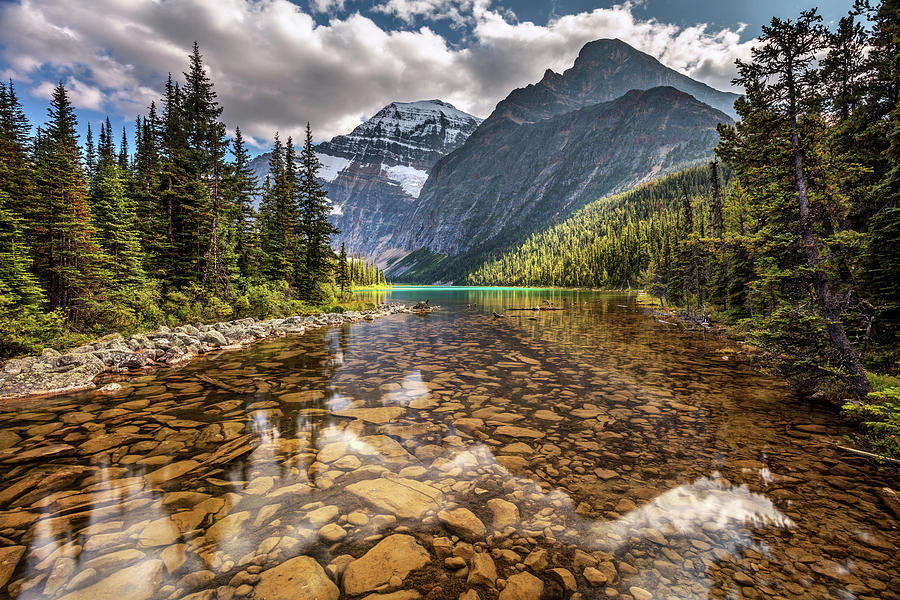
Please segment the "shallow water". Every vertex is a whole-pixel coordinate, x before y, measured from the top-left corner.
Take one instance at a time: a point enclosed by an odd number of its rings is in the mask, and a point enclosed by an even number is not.
[[[392,598],[456,598],[471,589],[484,598],[733,598],[900,598],[900,525],[878,496],[879,487],[900,487],[897,471],[883,470],[831,446],[854,431],[834,414],[801,402],[779,380],[757,373],[742,362],[737,346],[719,338],[678,332],[639,311],[627,295],[542,290],[396,289],[367,295],[409,303],[427,298],[441,309],[426,315],[400,315],[284,338],[127,380],[117,394],[88,393],[35,402],[0,414],[0,594],[20,598],[335,598],[408,590]],[[507,308],[535,306],[547,299],[564,311],[514,312]],[[210,376],[225,387],[196,378]]]

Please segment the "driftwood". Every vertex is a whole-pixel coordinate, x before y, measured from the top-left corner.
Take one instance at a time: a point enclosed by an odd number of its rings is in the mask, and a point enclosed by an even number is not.
[[[506,311],[561,311],[565,309],[562,307],[540,306],[534,306],[536,307],[522,308],[507,308]]]
[[[239,388],[199,373],[196,378],[209,384],[233,393],[241,394],[245,394],[250,391],[244,388]]]
[[[858,455],[877,460],[889,462],[895,464],[900,465],[900,460],[885,456],[851,448],[835,444],[834,446],[839,449]]]

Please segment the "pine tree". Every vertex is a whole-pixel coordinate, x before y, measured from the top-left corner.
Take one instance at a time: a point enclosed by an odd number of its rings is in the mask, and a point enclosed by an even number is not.
[[[29,126],[16,96],[12,82],[7,85],[0,81],[0,356],[6,356],[31,349],[23,341],[31,333],[30,329],[38,327],[46,299],[42,289],[32,273],[31,246],[27,243],[26,229],[23,215],[27,213],[26,206],[32,203],[33,187],[31,183],[32,174],[28,163],[26,146]],[[17,202],[9,193],[19,194]]]
[[[127,177],[129,172],[129,153],[127,137],[127,131],[125,126],[123,125],[121,143],[118,158],[118,162],[117,164],[120,172],[123,177]]]
[[[127,196],[123,170],[114,153],[114,146],[110,131],[110,123],[108,117],[105,126],[101,126],[100,141],[95,175],[90,184],[90,203],[92,220],[97,240],[109,258],[109,271],[112,276],[111,285],[115,288],[135,287],[145,283],[144,258],[136,226],[136,216],[133,203]]]
[[[259,271],[259,246],[256,211],[253,205],[253,198],[258,190],[257,178],[249,164],[250,160],[249,153],[245,146],[239,126],[235,132],[232,152],[235,160],[231,166],[226,195],[232,211],[231,219],[233,223],[233,247],[236,254],[236,276],[245,283],[255,278]]]
[[[95,241],[87,199],[86,183],[79,159],[80,154],[76,134],[76,117],[63,84],[59,83],[53,92],[47,128],[38,139],[35,156],[37,189],[41,202],[41,207],[38,236],[36,269],[46,288],[51,308],[61,309],[71,322],[78,323],[95,298],[104,282],[105,274],[102,269],[103,257]]]
[[[89,181],[93,178],[96,168],[96,158],[97,156],[90,121],[87,125],[85,148],[86,164],[86,173]]]
[[[191,234],[193,230],[190,212],[187,206],[193,202],[188,198],[191,192],[185,167],[188,153],[185,118],[182,106],[183,95],[179,87],[170,74],[166,84],[159,134],[160,161],[159,196],[165,222],[164,236],[160,248],[165,255],[158,258],[159,269],[162,273],[164,282],[171,288],[182,288],[194,281],[191,259],[193,247]]]
[[[332,269],[331,258],[334,254],[331,248],[331,236],[340,232],[328,220],[330,209],[326,193],[317,177],[320,164],[314,150],[310,125],[307,123],[305,140],[300,160],[301,166],[297,183],[301,220],[301,239],[303,244],[302,263],[302,272],[298,274],[300,297],[305,300],[317,302],[323,298],[318,283],[330,280]]]
[[[340,253],[338,257],[337,283],[340,289],[341,297],[345,297],[347,288],[350,286],[350,277],[348,259],[344,242],[342,243]]]
[[[260,209],[261,232],[260,236],[264,267],[266,278],[271,281],[290,281],[294,278],[290,272],[291,263],[288,258],[296,224],[296,212],[293,197],[293,182],[286,166],[288,161],[293,162],[293,150],[290,138],[286,149],[276,131],[273,149],[269,159],[269,173],[267,181],[272,184],[266,186],[261,200]]]

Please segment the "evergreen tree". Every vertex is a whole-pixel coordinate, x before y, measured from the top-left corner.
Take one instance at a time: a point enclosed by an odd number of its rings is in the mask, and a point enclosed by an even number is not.
[[[344,242],[342,243],[340,253],[338,257],[337,283],[340,289],[341,297],[345,297],[347,288],[350,286],[350,277],[348,259]]]
[[[96,168],[97,156],[90,121],[87,125],[85,148],[86,164],[86,173],[89,181],[94,175]]]
[[[739,75],[733,82],[746,88],[749,101],[738,105],[746,127],[750,111],[757,111],[775,119],[775,140],[785,140],[785,147],[782,153],[789,161],[796,212],[789,210],[782,214],[797,214],[783,231],[782,235],[795,231],[800,235],[797,245],[805,260],[803,267],[794,270],[794,280],[808,282],[831,342],[835,365],[844,371],[853,390],[861,394],[868,392],[871,388],[860,360],[847,335],[825,266],[821,235],[816,232],[817,215],[811,202],[808,159],[819,124],[816,113],[818,104],[817,74],[815,70],[815,57],[825,48],[826,39],[820,16],[813,10],[803,12],[796,21],[773,18],[770,25],[763,27],[761,43],[752,50],[752,62],[737,61]],[[724,140],[724,147],[739,172],[746,145],[736,147]],[[779,208],[787,209],[781,198]],[[815,315],[811,315],[810,323],[813,328]]]
[[[131,199],[127,197],[122,168],[114,153],[114,146],[110,131],[110,125],[108,117],[105,126],[101,126],[100,141],[95,174],[90,184],[90,203],[92,220],[97,240],[109,258],[109,271],[112,276],[111,285],[115,288],[134,287],[145,283],[144,258],[138,235],[134,206]]]
[[[197,259],[198,235],[196,219],[196,195],[199,191],[199,182],[190,180],[188,169],[189,155],[186,118],[183,108],[183,94],[178,84],[169,76],[166,85],[159,134],[160,163],[159,196],[165,218],[164,245],[165,257],[159,261],[164,281],[170,288],[183,288],[195,282],[200,263]]]
[[[122,135],[117,165],[122,176],[127,178],[129,171],[129,154],[127,136],[127,131],[125,126],[122,127]]]
[[[293,197],[293,183],[289,176],[286,166],[286,150],[276,131],[273,149],[269,159],[269,173],[260,206],[261,232],[260,236],[262,252],[264,257],[264,271],[267,279],[273,281],[281,280],[286,281],[292,280],[288,256],[296,220],[296,215]],[[292,143],[289,138],[288,147],[289,151],[288,158],[293,161]]]
[[[78,323],[95,299],[103,283],[105,274],[102,270],[103,257],[95,241],[87,199],[86,183],[80,162],[76,130],[76,117],[63,84],[59,83],[53,92],[46,131],[38,138],[35,156],[37,191],[42,203],[39,219],[36,270],[46,289],[51,308],[61,309],[70,321]]]
[[[234,156],[234,162],[231,166],[226,198],[232,208],[233,236],[233,245],[236,256],[236,276],[246,283],[255,278],[259,271],[259,246],[256,211],[253,205],[253,198],[258,190],[257,178],[249,164],[250,160],[249,153],[245,146],[239,126],[235,132],[232,152]]]
[[[321,292],[317,283],[330,280],[332,268],[331,236],[340,232],[329,221],[330,209],[326,193],[317,177],[320,164],[314,150],[310,125],[307,123],[305,140],[300,160],[301,166],[297,183],[301,220],[301,239],[303,244],[302,267],[298,274],[300,297],[306,300],[316,302],[321,300]]]

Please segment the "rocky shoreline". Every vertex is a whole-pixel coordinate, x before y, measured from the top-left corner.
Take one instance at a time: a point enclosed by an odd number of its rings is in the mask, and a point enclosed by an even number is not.
[[[302,334],[311,329],[371,320],[392,314],[410,312],[406,306],[394,303],[363,311],[351,311],[310,316],[296,316],[259,321],[249,318],[196,326],[188,324],[172,328],[163,326],[151,334],[136,334],[127,338],[117,335],[61,353],[51,348],[46,348],[41,355],[9,360],[0,367],[0,401],[57,395],[96,388],[95,380],[101,375],[124,373],[180,364],[209,353],[243,348],[257,341],[292,334]]]

